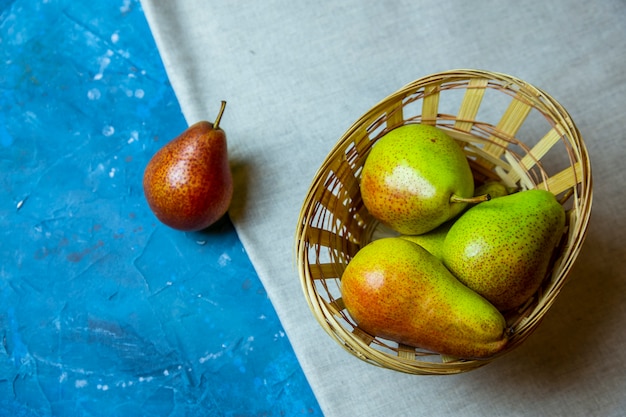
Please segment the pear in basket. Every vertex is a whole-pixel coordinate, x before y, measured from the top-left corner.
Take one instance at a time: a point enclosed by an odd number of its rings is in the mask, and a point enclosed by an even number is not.
[[[565,223],[565,210],[552,193],[543,190],[533,189],[493,199],[472,207],[457,219],[448,232],[443,245],[443,262],[454,275],[463,283],[485,297],[501,311],[505,311],[518,307],[526,301],[535,293],[545,277],[553,252],[564,231]]]
[[[418,235],[401,235],[398,237],[408,240],[421,246],[437,258],[441,260],[443,255],[443,244],[449,230],[454,222],[455,221],[451,220],[426,233]]]
[[[421,124],[408,124],[389,131],[375,143],[364,163],[360,185],[361,195],[365,206],[374,218],[401,234],[414,235],[425,233],[453,218],[463,211],[470,202],[484,201],[488,196],[474,197],[474,181],[468,161],[461,147],[448,135],[442,130],[433,126]]]
[[[493,180],[488,180],[475,188],[474,195],[476,197],[484,195],[488,195],[492,198],[502,197],[511,193],[516,190],[512,187],[508,187],[503,183],[499,181]]]
[[[348,264],[342,276],[341,291],[345,307],[361,329],[374,336],[395,341],[400,343],[459,358],[476,359],[491,357],[505,347],[508,341],[505,320],[500,312],[482,297],[459,282],[440,261],[420,246],[410,241],[397,237],[390,237],[373,241],[358,251]]]

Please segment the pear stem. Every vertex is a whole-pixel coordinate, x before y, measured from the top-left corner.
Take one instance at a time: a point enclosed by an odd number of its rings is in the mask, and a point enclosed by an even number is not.
[[[453,203],[478,203],[491,200],[491,198],[490,194],[487,194],[476,196],[469,198],[464,198],[453,194],[450,198],[450,202]]]
[[[226,101],[222,100],[220,109],[213,125],[214,130],[219,128],[219,124],[226,106]]]

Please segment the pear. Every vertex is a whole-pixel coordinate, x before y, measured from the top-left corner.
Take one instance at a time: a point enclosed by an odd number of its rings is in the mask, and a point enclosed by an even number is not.
[[[504,348],[508,340],[505,321],[501,313],[482,297],[460,283],[445,267],[440,261],[420,246],[410,241],[397,237],[390,237],[373,241],[359,250],[346,266],[341,281],[341,292],[344,305],[359,327],[369,334],[408,345],[459,358],[476,359],[491,357]]]
[[[487,194],[492,198],[495,198],[511,194],[511,189],[504,184],[498,181],[491,180],[486,182],[475,188],[474,195],[479,196]]]
[[[553,252],[564,231],[565,223],[565,212],[552,193],[544,190],[532,189],[496,198],[472,207],[456,220],[448,232],[443,245],[443,263],[461,282],[483,296],[503,312],[520,306],[530,298],[538,289],[546,275]]]
[[[389,131],[375,143],[365,161],[362,171],[360,186],[363,203],[373,217],[385,225],[402,234],[413,235],[425,233],[455,217],[464,210],[469,202],[481,201],[487,197],[474,198],[474,181],[468,161],[460,146],[442,130],[433,126],[420,124],[407,124]]]
[[[196,231],[207,228],[221,218],[229,208],[233,192],[233,181],[228,158],[226,133],[218,126],[227,102],[222,101],[221,107],[214,124],[207,121],[200,121],[189,127],[155,154],[146,166],[143,181],[144,193],[150,208],[161,222],[175,229],[186,231]]]
[[[443,244],[449,230],[455,221],[451,220],[426,233],[419,235],[401,235],[398,237],[408,240],[421,246],[437,258],[441,260],[443,255]]]

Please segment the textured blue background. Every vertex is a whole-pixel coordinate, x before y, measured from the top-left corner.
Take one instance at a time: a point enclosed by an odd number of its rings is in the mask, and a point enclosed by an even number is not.
[[[180,233],[158,223],[145,204],[140,181],[148,159],[186,126],[138,1],[0,0],[0,414],[10,416],[192,416],[244,416],[322,415],[263,288],[228,218],[204,232]]]

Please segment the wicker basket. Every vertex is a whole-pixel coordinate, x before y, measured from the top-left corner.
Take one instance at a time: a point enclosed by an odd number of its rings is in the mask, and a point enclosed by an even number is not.
[[[296,244],[297,262],[305,296],[314,315],[325,330],[342,346],[360,359],[385,368],[412,374],[453,374],[471,370],[490,363],[495,357],[484,360],[461,360],[436,354],[375,337],[360,329],[345,310],[340,293],[340,279],[346,265],[359,249],[376,237],[381,227],[366,210],[360,197],[359,180],[363,164],[372,146],[386,132],[398,126],[409,123],[431,124],[443,129],[461,144],[469,160],[477,185],[489,179],[497,179],[519,189],[542,188],[553,192],[567,211],[567,227],[542,286],[532,299],[517,311],[506,316],[511,332],[510,343],[500,356],[521,344],[539,324],[559,293],[583,243],[590,215],[592,199],[592,182],[589,158],[581,136],[566,110],[549,95],[521,80],[504,74],[475,70],[455,70],[428,76],[412,82],[377,104],[348,129],[331,151],[316,174],[302,208],[297,229]]]

